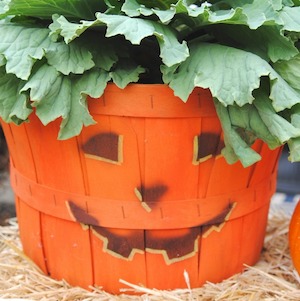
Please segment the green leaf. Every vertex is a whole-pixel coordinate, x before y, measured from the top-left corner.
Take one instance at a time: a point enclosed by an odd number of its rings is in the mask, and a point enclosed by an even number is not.
[[[267,61],[277,62],[279,60],[288,60],[297,55],[299,51],[288,37],[284,36],[282,30],[277,26],[264,26],[254,30],[252,30],[245,26],[225,25],[220,24],[216,27],[213,27],[208,30],[223,44],[231,44],[233,43],[239,48],[258,55]]]
[[[268,128],[271,134],[279,140],[281,144],[283,144],[292,138],[300,137],[300,128],[295,127],[287,120],[278,114],[274,109],[272,105],[271,101],[266,95],[260,94],[258,97],[258,94],[254,104],[257,109],[260,116],[264,123]]]
[[[300,7],[284,7],[282,11],[280,12],[280,16],[283,21],[284,25],[283,27],[285,30],[299,32],[300,30],[300,21],[299,17],[300,13]]]
[[[8,5],[10,1],[11,0],[2,0],[0,3],[0,16],[5,14],[9,10],[9,6]]]
[[[290,111],[291,115],[291,117],[289,118],[291,121],[291,122],[295,127],[300,128],[300,104],[295,105]]]
[[[171,20],[172,20],[176,13],[176,10],[174,6],[171,6],[165,9],[159,9],[155,8],[155,3],[153,0],[153,6],[152,8],[148,8],[144,6],[143,6],[135,0],[125,0],[125,1],[122,7],[122,11],[128,16],[133,17],[137,17],[141,15],[145,16],[149,16],[153,15],[157,16],[162,23],[167,23]]]
[[[250,28],[252,29],[256,29],[264,24],[275,24],[279,25],[282,24],[282,21],[277,10],[278,10],[278,6],[275,5],[275,8],[273,2],[277,2],[275,1],[270,1],[252,0],[254,1],[250,4],[245,4],[243,7],[243,12],[247,17],[247,24],[248,22]]]
[[[298,137],[300,133],[300,128],[298,129],[273,110],[270,100],[262,93],[257,92],[254,105],[247,105],[240,107],[236,105],[232,105],[225,107],[216,100],[215,103],[218,115],[219,115],[224,133],[225,143],[226,147],[222,152],[228,162],[233,163],[240,159],[244,167],[251,165],[259,160],[259,156],[250,148],[256,138],[261,139],[267,143],[271,149],[274,149],[288,141],[293,137]]]
[[[227,161],[227,162],[231,164],[236,162],[236,161],[240,160],[243,166],[247,167],[253,164],[261,159],[260,155],[253,150],[241,137],[238,133],[235,127],[232,125],[228,109],[219,102],[215,101],[216,110],[219,117],[222,122],[222,126],[224,133],[224,139],[225,147],[222,151],[222,153]]]
[[[86,94],[94,98],[98,98],[103,94],[108,82],[112,79],[109,73],[103,70],[100,70],[94,69],[90,71],[89,71],[82,76],[78,78],[76,82],[75,81],[77,92],[78,90],[81,97],[81,98],[85,98]]]
[[[171,5],[176,3],[179,0],[137,0],[137,2],[149,8],[157,8],[165,10],[165,9],[169,9]]]
[[[115,64],[116,64],[119,59],[120,55],[120,52],[123,51],[123,47],[117,42],[119,41],[112,41],[105,39],[101,40],[101,43],[94,43],[94,39],[89,40],[91,41],[86,41],[86,45],[90,51],[92,55],[93,61],[95,64],[95,66],[106,71],[110,71]]]
[[[288,61],[281,61],[274,64],[274,68],[287,83],[293,88],[299,91],[300,91],[300,54],[298,54],[298,55],[292,58]]]
[[[33,75],[31,76],[20,91],[22,93],[30,90],[29,98],[33,101],[34,106],[43,99],[45,100],[49,93],[54,90],[55,82],[61,78],[61,76],[57,70],[53,67],[46,64],[43,64],[41,67],[34,71]],[[45,123],[45,124],[55,119],[55,118]]]
[[[239,134],[244,136],[242,137],[250,146],[254,141],[254,139],[258,138],[264,141],[268,144],[271,149],[273,149],[281,145],[279,139],[271,134],[270,130],[264,122],[261,117],[256,107],[252,105],[247,104],[241,107],[236,105],[232,105],[227,107],[228,112],[230,117],[231,126],[239,130]]]
[[[24,92],[30,90],[30,97],[32,100],[32,106],[36,107],[36,113],[39,118],[44,125],[46,125],[51,122],[60,117],[65,118],[68,116],[70,108],[70,98],[72,91],[72,85],[70,79],[66,78],[56,71],[56,69],[50,66],[44,65],[33,74],[27,82],[21,91]]]
[[[124,0],[104,0],[104,2],[107,6],[108,8],[105,13],[110,14],[117,14],[117,15],[121,13],[121,7],[123,3]],[[102,10],[101,11],[102,13]]]
[[[49,30],[47,29],[36,27],[33,25],[23,25],[8,24],[0,26],[0,34],[2,38],[0,41],[0,50],[1,62],[3,65],[3,56],[6,61],[6,69],[8,73],[13,73],[18,77],[25,80],[29,78],[32,68],[36,61],[46,57],[49,64],[53,66],[59,71],[64,74],[76,73],[79,74],[91,68],[95,65],[92,59],[92,55],[85,46],[84,40],[76,41],[68,45],[62,42],[53,42],[49,37]]]
[[[19,90],[23,85],[25,83],[11,74],[5,75],[5,71],[3,67],[0,70],[0,116],[5,122],[9,122],[13,121],[18,124],[27,119],[32,110],[27,106],[27,97],[19,93]]]
[[[29,0],[6,0],[6,6],[4,6],[4,13],[11,15],[16,15],[20,14],[24,16],[30,16],[42,18],[46,18],[51,19],[52,14],[61,14],[67,17],[74,17],[87,20],[94,18],[96,12],[103,11],[107,10],[107,6],[104,1],[94,0]],[[7,12],[7,5],[10,8]]]
[[[83,126],[88,126],[94,124],[95,122],[89,112],[86,99],[87,95],[96,98],[101,96],[104,91],[106,84],[110,78],[107,72],[101,72],[93,71],[85,74],[81,77],[76,80],[72,86],[71,92],[69,100],[70,104],[68,116],[62,121],[58,138],[63,140],[78,135],[81,131]]]
[[[125,0],[124,4],[123,4],[121,9],[127,16],[132,17],[137,17],[141,15],[148,16],[154,15],[153,14],[153,10],[144,6],[142,6],[135,0]]]
[[[283,111],[283,110],[292,108],[292,107],[300,102],[300,92],[294,89],[276,72],[272,71],[269,76],[269,77],[271,81],[271,92],[269,96],[272,101],[272,105],[276,112],[278,112]]]
[[[176,36],[175,35],[172,31],[172,30],[167,27],[162,26],[158,25],[155,25],[156,31],[155,35],[157,36],[161,51],[160,57],[161,57],[164,64],[168,66],[172,66],[180,63],[184,61],[189,55],[189,51],[186,42],[179,43]]]
[[[273,106],[276,111],[280,111],[291,107],[300,102],[300,94],[288,85],[272,67],[265,61],[256,55],[245,51],[216,44],[200,43],[196,43],[190,46],[190,57],[176,69],[163,68],[164,80],[174,90],[175,94],[185,101],[188,97],[195,87],[209,88],[213,96],[217,98],[224,106],[236,104],[240,106],[253,103],[254,98],[253,91],[258,88],[262,77],[269,77],[271,84],[271,91],[270,96]]]
[[[300,137],[295,137],[297,138],[292,138],[288,141],[287,142],[290,152],[290,154],[288,158],[291,162],[299,162],[300,160]],[[300,106],[299,104],[295,106],[294,106],[291,111],[291,122],[295,127],[300,128]]]
[[[141,11],[142,7],[141,6],[137,1],[133,0],[125,0],[123,5],[122,5],[121,9],[127,16],[132,17],[136,17],[141,15]],[[145,8],[149,13],[150,16],[153,13],[151,9]]]
[[[32,112],[33,111],[31,107],[30,103],[28,99],[18,95],[18,96],[14,105],[11,109],[11,111],[9,115],[10,119],[16,124],[19,124],[27,120],[29,116]]]
[[[210,6],[211,8],[212,4],[206,1],[198,5],[193,5],[188,2],[189,1],[184,0],[180,0],[173,6],[175,6],[177,14],[186,14],[191,17],[197,17],[203,14],[204,14],[207,16],[208,16],[210,11]]]
[[[53,43],[52,47],[46,50],[45,57],[47,58],[48,64],[56,68],[60,72],[65,75],[72,73],[77,74],[81,74],[85,71],[91,69],[95,64],[92,59],[92,55],[85,45],[84,40],[79,40],[71,43],[67,45],[63,42],[57,43]]]
[[[300,160],[300,137],[291,139],[287,142],[290,152],[289,157],[288,156],[289,161],[294,162],[299,162]]]
[[[7,62],[6,65],[6,71],[9,73],[14,73],[18,77],[25,80],[29,77],[32,67],[37,59],[38,60],[43,58],[45,49],[49,48],[51,41],[48,37],[49,31],[48,29],[33,27],[22,26],[13,24],[1,24],[0,29],[0,54],[4,56]]]
[[[103,14],[97,14],[97,20],[92,22],[85,22],[83,20],[80,24],[71,23],[63,17],[54,16],[54,23],[50,27],[52,35],[61,35],[64,37],[66,44],[78,37],[90,27],[97,27],[101,24],[107,24],[107,30],[106,37],[112,37],[120,35],[124,35],[126,39],[134,45],[139,45],[144,38],[151,36],[156,36],[161,50],[160,55],[164,63],[168,66],[174,65],[183,61],[188,57],[189,53],[186,42],[179,43],[175,31],[166,26],[152,21],[135,18],[130,18],[126,16],[107,15]],[[111,46],[108,39],[101,39],[101,35],[99,35],[100,41]],[[102,47],[102,54],[105,48]],[[99,48],[101,52],[101,47],[99,47]]]
[[[104,33],[97,32],[97,33],[91,32],[87,33],[83,36],[81,36],[88,28],[102,23],[98,20],[89,22],[83,21],[80,23],[69,22],[64,16],[53,16],[53,23],[49,26],[51,30],[50,36],[62,36],[64,39],[66,44],[70,43],[70,47],[74,48],[73,56],[76,60],[78,58],[77,62],[74,61],[74,67],[81,64],[89,68],[94,65],[107,71],[109,71],[118,60],[117,50],[124,48],[120,44],[104,37]],[[62,56],[67,56],[71,57],[67,48],[65,55],[63,52]],[[63,51],[66,46],[61,46],[61,51]],[[77,41],[71,42],[80,36],[77,43]],[[53,65],[56,63],[55,59],[53,59]],[[80,61],[81,56],[85,59]],[[95,43],[95,39],[100,42]],[[81,55],[80,51],[84,53]],[[74,73],[81,73],[75,71]],[[60,63],[57,64],[59,67]]]
[[[282,2],[285,2],[287,6],[294,6],[292,5],[296,6],[300,6],[300,0],[286,0]]]
[[[52,16],[53,21],[50,25],[49,27],[50,31],[50,36],[54,37],[55,40],[58,35],[60,35],[63,37],[66,44],[70,43],[72,41],[76,38],[83,34],[87,29],[93,26],[100,25],[101,25],[101,22],[97,20],[92,21],[88,21],[82,20],[79,22],[81,23],[69,22],[64,16],[56,14]]]
[[[266,76],[270,73],[271,69],[265,61],[250,53],[236,49],[216,44],[200,43],[195,43],[190,46],[190,56],[186,61],[181,64],[177,70],[163,70],[164,74],[168,73],[168,80],[171,87],[181,99],[186,100],[196,86],[210,89],[213,96],[217,98],[225,106],[236,103],[241,106],[247,103],[252,103],[254,98],[252,94],[253,90],[258,88],[260,84],[260,76]]]
[[[6,60],[4,56],[4,55],[1,54],[0,57],[0,67],[5,65],[6,64]]]
[[[243,0],[239,1],[235,0],[230,0],[216,1],[208,3],[209,2],[204,2],[197,6],[190,5],[185,0],[181,0],[175,5],[177,13],[176,18],[182,19],[186,21],[185,24],[189,24],[194,32],[205,26],[216,24],[244,25],[253,30],[254,30],[264,25],[282,25],[283,23],[282,19],[280,18],[278,10],[283,6],[279,5],[273,1],[265,1],[257,0],[247,1]],[[184,15],[187,14],[188,18]]]
[[[86,95],[96,98],[102,95],[107,83],[110,79],[109,73],[103,71],[95,70],[90,71],[81,76],[66,77],[61,74],[52,66],[42,65],[30,78],[21,91],[23,93],[29,90],[29,95],[32,100],[32,106],[36,107],[36,113],[40,120],[45,125],[61,117],[63,118],[59,135],[60,139],[66,139],[78,134],[81,130],[83,125],[93,124],[94,122],[88,111],[86,104]]]
[[[174,31],[164,25],[148,20],[126,17],[128,16],[113,16],[102,14],[97,14],[97,19],[103,22],[107,25],[107,31],[106,36],[110,37],[118,35],[122,35],[133,44],[136,45],[140,44],[143,39],[150,36],[156,36],[158,40],[161,50],[161,57],[163,62],[168,66],[174,65],[183,61],[188,57],[189,53],[187,46],[185,42],[181,43],[178,40]]]
[[[124,88],[130,83],[138,82],[140,74],[145,72],[145,69],[140,66],[137,66],[134,62],[130,62],[127,58],[127,60],[120,61],[117,65],[115,70],[110,73],[114,83],[119,87],[122,89]]]
[[[171,7],[170,9],[166,10],[161,10],[153,9],[153,13],[157,16],[162,23],[167,24],[168,24],[168,22],[172,20],[176,13],[176,9]]]
[[[154,35],[155,29],[153,24],[151,21],[135,18],[131,18],[126,16],[112,15],[108,15],[97,13],[97,19],[107,25],[107,32],[105,36],[110,37],[118,35],[124,35],[126,39],[130,41],[131,43],[136,45],[140,44],[141,40],[149,36]]]

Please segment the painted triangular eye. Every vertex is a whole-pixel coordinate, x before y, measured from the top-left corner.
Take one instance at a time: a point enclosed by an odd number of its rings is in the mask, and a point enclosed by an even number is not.
[[[121,164],[123,161],[123,136],[115,133],[109,132],[101,133],[91,137],[82,147],[86,157],[87,157],[107,162],[115,164]]]
[[[214,133],[203,133],[194,137],[194,143],[193,164],[195,164],[196,165],[209,159],[213,157],[216,157],[220,155],[221,151],[224,146],[224,142],[222,138],[218,134]]]

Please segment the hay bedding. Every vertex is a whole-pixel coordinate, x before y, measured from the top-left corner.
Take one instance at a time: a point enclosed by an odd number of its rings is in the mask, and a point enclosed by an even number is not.
[[[63,281],[56,281],[42,274],[36,266],[22,253],[18,235],[18,226],[15,219],[11,219],[9,226],[0,227],[0,300],[24,300],[75,301],[123,301],[174,300],[185,300],[189,301],[198,300],[240,300],[264,300],[268,301],[275,300],[300,300],[300,278],[292,266],[289,253],[287,235],[290,216],[282,212],[270,213],[270,216],[264,248],[259,262],[253,267],[247,267],[244,273],[238,274],[218,284],[207,283],[204,287],[192,290],[188,288],[188,277],[186,289],[167,291],[150,290],[132,285],[123,280],[124,288],[141,292],[142,296],[131,296],[127,295],[113,296],[103,291],[99,288],[95,288],[90,292],[77,287],[72,287]]]

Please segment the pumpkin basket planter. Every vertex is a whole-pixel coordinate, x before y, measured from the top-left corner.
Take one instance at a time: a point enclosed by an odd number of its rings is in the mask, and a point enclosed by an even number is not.
[[[24,251],[47,275],[87,288],[94,284],[111,293],[120,293],[120,279],[152,288],[163,289],[185,288],[188,274],[190,287],[198,287],[207,281],[218,282],[244,269],[245,264],[252,265],[258,260],[263,244],[270,200],[276,188],[277,166],[282,144],[288,143],[291,161],[299,161],[300,114],[299,71],[300,64],[298,42],[300,27],[298,1],[212,1],[180,0],[176,1],[108,0],[66,0],[48,1],[1,0],[0,5],[0,117],[11,157],[11,183],[15,193],[20,235]]]

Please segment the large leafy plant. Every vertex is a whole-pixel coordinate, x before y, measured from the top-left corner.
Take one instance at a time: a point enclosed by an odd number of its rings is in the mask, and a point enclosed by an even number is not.
[[[215,106],[224,130],[225,147],[223,153],[229,163],[240,160],[245,167],[257,162],[261,157],[250,147],[256,138],[266,141],[271,149],[287,143],[290,149],[290,161],[300,161],[300,59],[299,48],[300,26],[300,0],[213,0],[209,1],[189,0],[0,0],[0,115],[4,121],[19,123],[26,121],[34,109],[44,125],[62,116],[59,139],[66,139],[78,134],[83,127],[94,123],[87,106],[87,95],[96,98],[101,96],[108,82],[113,82],[121,88],[133,82],[150,83],[165,83],[173,89],[175,94],[185,101],[195,87],[209,88],[214,98]]]

